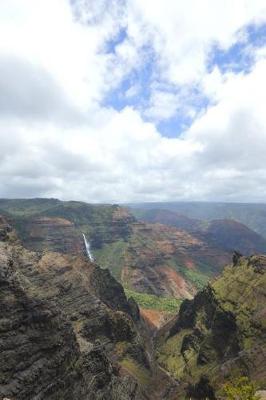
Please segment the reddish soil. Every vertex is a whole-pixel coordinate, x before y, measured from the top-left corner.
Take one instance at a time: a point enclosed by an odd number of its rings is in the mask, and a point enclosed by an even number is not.
[[[174,297],[179,298],[192,298],[192,295],[195,291],[192,285],[185,280],[182,276],[168,266],[164,266],[157,268],[162,278],[162,279],[167,287],[171,288],[172,294]]]
[[[141,308],[140,311],[142,317],[147,323],[150,328],[156,330],[160,328],[168,322],[173,316],[170,312],[161,311],[150,309]]]

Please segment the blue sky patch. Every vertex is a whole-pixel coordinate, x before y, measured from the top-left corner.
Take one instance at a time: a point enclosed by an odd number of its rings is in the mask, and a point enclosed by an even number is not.
[[[127,37],[127,31],[124,27],[123,29],[121,29],[115,37],[105,43],[105,51],[107,54],[110,53],[115,53],[115,48],[124,41]]]
[[[254,63],[254,50],[265,45],[266,41],[266,24],[258,25],[251,24],[246,27],[246,28],[239,32],[241,39],[237,42],[227,49],[220,48],[218,44],[215,44],[210,51],[208,62],[208,70],[211,72],[214,67],[216,66],[220,69],[222,73],[231,72],[238,73],[242,72],[249,73]]]
[[[172,117],[166,120],[161,121],[157,124],[157,128],[163,136],[171,138],[177,137],[190,127],[195,119],[201,114],[206,111],[211,102],[208,98],[201,93],[198,88],[193,88],[189,93],[186,98],[188,99],[187,102],[184,102],[184,107],[181,109],[177,109],[176,114]],[[193,114],[189,113],[189,110],[193,110]]]
[[[147,62],[142,64],[141,68],[137,68],[130,72],[115,90],[113,90],[104,98],[103,106],[110,106],[114,108],[119,111],[128,106],[132,106],[136,108],[144,108],[148,103],[151,93],[151,85],[153,81],[154,77],[154,55],[151,48],[147,47],[143,47],[141,51],[143,53],[143,57]],[[137,89],[135,94],[131,95],[129,92],[131,88],[133,93],[135,87]],[[114,49],[114,43],[112,43],[110,48]]]
[[[151,47],[148,45],[140,49],[139,57],[142,61],[141,68],[139,65],[128,74],[116,89],[108,93],[103,102],[102,106],[111,107],[120,111],[128,105],[140,111],[144,120],[154,122],[162,135],[168,137],[176,137],[189,128],[195,119],[200,115],[205,112],[212,103],[200,90],[199,86],[183,87],[178,87],[162,81],[158,75],[156,55]],[[266,24],[257,25],[250,24],[236,34],[240,38],[232,46],[226,49],[222,48],[218,43],[213,45],[209,53],[207,64],[207,70],[210,74],[214,68],[218,67],[222,73],[232,72],[235,73],[249,73],[255,61],[254,56],[255,50],[265,45],[266,41]],[[169,93],[173,93],[181,96],[181,100],[182,107],[176,111],[175,115],[171,116],[167,119],[161,120],[149,118],[144,112],[150,107],[151,96],[155,84],[157,89]],[[126,29],[121,29],[115,38],[106,43],[106,53],[115,53],[116,46],[123,42],[127,37],[127,33]]]

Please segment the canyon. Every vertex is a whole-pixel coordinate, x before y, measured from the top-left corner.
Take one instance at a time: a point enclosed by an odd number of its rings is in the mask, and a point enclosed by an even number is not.
[[[121,282],[125,289],[134,292],[179,299],[190,298],[211,279],[219,274],[224,266],[230,262],[234,249],[246,255],[266,252],[266,240],[262,237],[244,225],[233,220],[216,220],[209,222],[187,218],[165,210],[149,211],[148,215],[142,212],[142,216],[138,218],[129,209],[116,205],[95,205],[78,202],[64,202],[54,199],[33,199],[31,200],[0,200],[0,211],[15,227],[23,246],[33,251],[56,251],[66,254],[84,254],[84,234],[90,245],[90,251],[96,262],[103,268],[108,268],[116,279]]]
[[[221,220],[209,223],[184,221],[189,226],[173,226],[174,218],[162,221],[162,212],[153,222],[136,218],[129,210],[117,205],[94,205],[77,202],[63,202],[53,199],[35,199],[31,200],[0,200],[0,340],[1,352],[0,379],[0,397],[21,400],[101,399],[174,400],[188,396],[192,398],[219,398],[222,394],[222,385],[233,377],[248,376],[261,390],[265,390],[266,320],[265,306],[266,286],[266,258],[262,255],[253,255],[249,252],[263,253],[264,239],[242,224]],[[227,243],[232,241],[243,251],[246,242],[246,256],[236,253],[233,258]],[[84,234],[91,253],[87,252]]]

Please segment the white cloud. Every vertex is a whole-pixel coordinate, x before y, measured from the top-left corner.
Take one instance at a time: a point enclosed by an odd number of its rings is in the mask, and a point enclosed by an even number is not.
[[[91,2],[77,1],[73,11],[68,0],[24,0],[3,0],[0,4],[0,35],[6,39],[0,42],[0,197],[52,196],[67,199],[81,199],[87,201],[128,201],[194,199],[237,200],[266,200],[266,169],[264,162],[266,149],[265,82],[265,49],[260,49],[255,55],[256,63],[249,74],[222,73],[218,68],[209,73],[205,67],[209,47],[216,41],[225,48],[236,40],[238,29],[252,20],[262,20],[265,1],[242,2],[196,1],[117,1],[108,2],[104,0]],[[154,75],[151,80],[151,97],[147,109],[141,112],[130,106],[119,111],[102,106],[105,94],[115,87],[133,70],[140,71],[149,56],[145,46],[153,49]],[[196,110],[188,108],[190,88],[195,82],[215,104],[203,115],[199,116],[189,130],[178,138],[170,139],[162,136],[154,124],[145,122],[143,118],[145,114],[157,121],[174,116],[179,109],[196,115]],[[118,45],[113,53],[105,53],[107,42],[116,37],[121,27],[127,29],[128,37]],[[142,96],[137,82],[133,82],[126,96]],[[168,89],[181,86],[179,94]]]
[[[154,79],[172,85],[171,88],[175,95],[171,94],[167,91],[158,93],[157,88],[153,87],[148,109],[144,114],[154,117],[154,121],[172,116],[179,105],[183,112],[187,112],[182,88],[189,85],[196,86],[201,85],[208,75],[207,66],[208,57],[213,45],[216,44],[220,47],[226,49],[239,39],[243,40],[243,32],[238,31],[249,23],[261,23],[266,21],[266,8],[265,1],[261,0],[250,2],[239,0],[233,2],[229,0],[222,1],[202,0],[204,1],[187,0],[186,2],[169,0],[163,2],[150,0],[129,0],[128,29],[132,45],[139,49],[144,43],[148,43],[154,50],[156,62]],[[169,105],[167,113],[166,100]],[[187,96],[191,96],[188,90]],[[206,95],[210,94],[208,89]]]
[[[158,121],[170,118],[175,115],[177,110],[180,106],[179,97],[175,94],[170,92],[159,90],[153,90],[150,100],[150,104],[148,109],[144,111],[144,115],[148,117],[153,119],[154,121]]]
[[[169,0],[163,2],[150,0],[133,0],[129,2],[131,12],[129,16],[129,31],[136,42],[151,41],[159,60],[160,74],[167,80],[173,83],[182,84],[198,80],[206,71],[206,66],[205,62],[208,55],[208,51],[215,42],[225,48],[230,46],[238,37],[238,30],[248,23],[266,21],[266,6],[263,0],[248,2],[240,0],[231,1],[227,0],[221,2],[208,0],[199,1],[189,0],[185,2]]]
[[[130,89],[127,89],[125,93],[125,97],[130,99],[131,98],[135,97],[136,95],[141,94],[141,86],[138,84],[133,84],[133,85],[128,88]]]

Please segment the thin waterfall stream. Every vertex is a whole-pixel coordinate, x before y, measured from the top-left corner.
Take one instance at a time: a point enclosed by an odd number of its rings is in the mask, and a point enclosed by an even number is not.
[[[90,243],[88,242],[86,237],[85,234],[82,234],[83,236],[84,243],[86,251],[88,257],[91,262],[94,262],[94,258],[91,252],[90,247]]]

